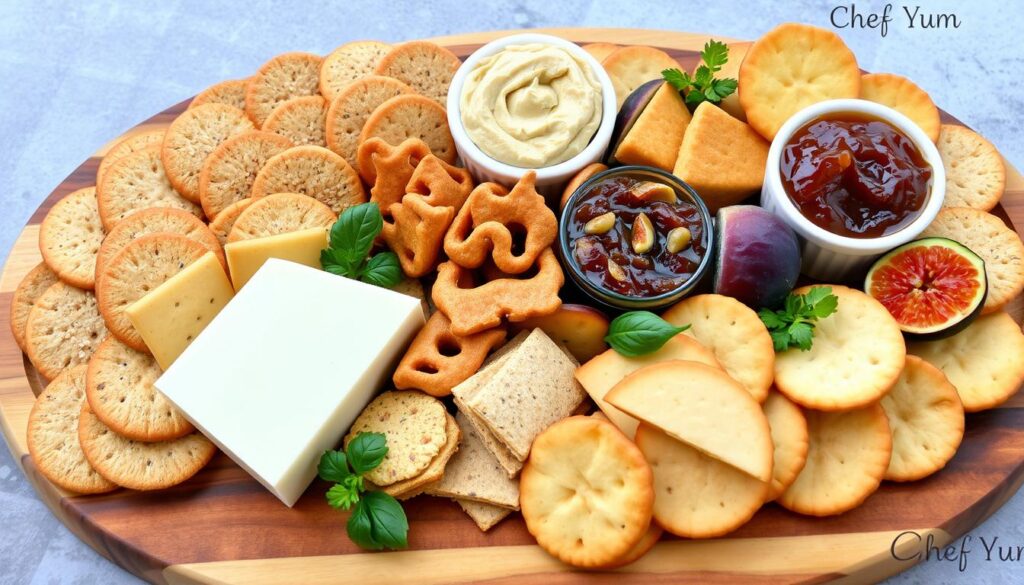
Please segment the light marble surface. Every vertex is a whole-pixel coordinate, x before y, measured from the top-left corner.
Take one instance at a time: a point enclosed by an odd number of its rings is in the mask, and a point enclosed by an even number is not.
[[[296,49],[324,53],[348,39],[373,38],[394,41],[480,30],[553,26],[620,26],[710,32],[737,38],[755,38],[780,21],[801,21],[828,27],[831,8],[849,3],[804,1],[627,2],[605,0],[577,3],[513,0],[408,2],[310,1],[295,4],[257,0],[232,4],[176,1],[148,2],[22,2],[0,1],[0,206],[0,259],[5,257],[18,232],[44,196],[94,150],[130,126],[220,80],[247,76],[273,54]],[[865,70],[898,72],[913,78],[942,106],[991,139],[1018,168],[1024,163],[1024,148],[1020,140],[1024,95],[1020,79],[1024,59],[1018,37],[1024,18],[1021,3],[995,1],[958,2],[921,0],[907,5],[922,5],[922,12],[955,12],[962,23],[958,30],[908,30],[899,3],[894,3],[894,19],[884,40],[877,30],[840,30]],[[36,497],[6,448],[0,448],[0,584],[101,583],[137,583],[136,579],[105,560],[71,535]],[[976,537],[966,571],[960,574],[953,563],[928,562],[893,579],[895,583],[997,583],[1024,580],[1021,563],[987,562]],[[1004,544],[1024,545],[1024,495],[1020,494],[971,534]],[[863,0],[855,4],[860,11],[881,11],[886,3]]]

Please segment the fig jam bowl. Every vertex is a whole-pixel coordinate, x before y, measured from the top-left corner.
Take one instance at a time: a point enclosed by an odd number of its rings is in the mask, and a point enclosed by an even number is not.
[[[783,219],[800,236],[802,252],[802,272],[811,278],[832,282],[847,282],[862,276],[872,261],[885,252],[915,239],[933,220],[943,204],[945,192],[945,172],[936,146],[914,122],[894,109],[865,100],[843,99],[823,101],[801,110],[785,122],[771,143],[760,205]]]
[[[598,61],[576,44],[555,36],[529,33],[507,36],[488,43],[476,51],[462,64],[453,77],[446,102],[447,117],[456,148],[465,166],[480,182],[491,181],[512,187],[529,169],[537,170],[537,189],[544,194],[555,194],[582,168],[601,159],[610,142],[616,118],[616,95],[610,78]],[[532,145],[550,138],[546,151],[549,161],[538,155]],[[497,154],[497,149],[505,149],[509,155],[504,162],[484,150]]]
[[[660,308],[676,302],[694,290],[711,268],[714,232],[711,216],[705,204],[692,188],[675,176],[656,168],[641,166],[622,166],[598,173],[582,184],[568,199],[559,221],[559,252],[566,271],[577,287],[594,300],[613,309],[624,310]]]

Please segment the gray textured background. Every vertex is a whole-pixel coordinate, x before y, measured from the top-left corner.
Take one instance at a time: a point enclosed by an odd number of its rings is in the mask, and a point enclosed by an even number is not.
[[[132,125],[222,79],[247,76],[272,55],[293,49],[325,53],[343,42],[366,37],[394,41],[481,30],[549,26],[621,26],[709,32],[737,38],[755,38],[779,22],[790,20],[828,26],[830,9],[850,3],[813,1],[761,2],[712,1],[628,2],[605,0],[572,4],[550,1],[492,0],[472,4],[466,1],[303,2],[301,10],[290,3],[255,0],[234,4],[171,1],[58,3],[0,0],[0,258],[4,258],[25,221],[50,190],[97,148]],[[962,23],[958,30],[908,30],[897,2],[893,8],[896,19],[883,40],[877,30],[840,30],[864,69],[908,75],[929,92],[939,106],[951,112],[992,140],[1018,168],[1024,163],[1019,112],[1024,111],[1020,74],[1024,71],[1020,35],[1024,12],[1019,1],[954,2],[921,0],[906,2],[910,7],[920,4],[923,12],[955,12]],[[7,450],[0,447],[0,583],[137,583],[136,579],[95,554],[58,523],[36,497]],[[995,583],[1024,580],[1024,565],[986,561],[976,537],[966,572],[960,574],[952,563],[929,562],[894,579],[898,583]],[[1024,497],[1020,494],[972,534],[1005,544],[1024,545]],[[861,12],[880,11],[886,2],[855,2]]]

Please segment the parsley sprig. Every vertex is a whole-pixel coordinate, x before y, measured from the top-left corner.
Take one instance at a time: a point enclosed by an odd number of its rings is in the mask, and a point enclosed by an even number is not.
[[[785,301],[784,308],[780,310],[762,309],[758,315],[769,331],[776,352],[784,351],[792,347],[797,347],[802,351],[807,351],[812,347],[815,325],[815,321],[826,318],[838,309],[838,298],[832,292],[831,287],[812,287],[806,294],[800,295],[790,293]]]
[[[377,253],[371,257],[369,255],[376,239],[383,227],[383,219],[377,203],[365,203],[350,207],[344,211],[330,230],[330,245],[321,252],[321,265],[325,271],[390,289],[402,280],[402,272],[397,256],[391,251]]]
[[[734,92],[738,84],[737,80],[731,78],[715,79],[714,75],[728,62],[728,46],[724,43],[712,39],[706,43],[701,54],[703,63],[696,70],[692,76],[688,73],[675,68],[666,69],[662,71],[663,78],[685,96],[685,102],[692,108],[704,101],[708,101],[715,104],[719,103]]]
[[[319,478],[335,484],[325,493],[328,503],[332,508],[352,511],[347,524],[348,537],[362,548],[377,550],[385,548],[398,549],[407,547],[408,522],[401,504],[389,494],[379,491],[366,491],[363,475],[380,465],[388,451],[385,434],[362,432],[355,437],[344,451],[326,451],[321,457],[318,467]]]

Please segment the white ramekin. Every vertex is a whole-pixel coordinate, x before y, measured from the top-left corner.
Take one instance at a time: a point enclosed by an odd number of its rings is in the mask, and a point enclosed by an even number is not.
[[[945,175],[942,161],[934,144],[914,122],[894,109],[869,101],[857,99],[840,99],[820,102],[800,110],[785,122],[773,140],[768,154],[766,174],[761,196],[761,205],[784,220],[800,236],[802,252],[802,272],[815,279],[830,282],[844,282],[857,278],[878,255],[914,239],[932,222],[942,205],[945,193]],[[918,217],[897,232],[878,238],[853,238],[834,234],[807,219],[790,199],[782,184],[780,168],[780,158],[785,145],[796,131],[812,120],[833,113],[859,113],[881,119],[891,124],[912,140],[932,168],[931,191]]]
[[[602,115],[601,122],[588,146],[573,158],[558,164],[537,169],[537,189],[544,194],[556,193],[580,170],[589,164],[601,160],[610,143],[617,112],[615,91],[608,75],[596,59],[577,45],[564,39],[549,35],[528,33],[507,36],[488,43],[473,53],[458,69],[451,83],[447,99],[447,118],[456,147],[464,165],[480,182],[491,181],[508,186],[514,185],[529,169],[506,164],[491,158],[476,145],[463,127],[461,115],[461,95],[465,80],[481,60],[497,53],[509,45],[540,43],[561,47],[591,67],[602,88]]]

